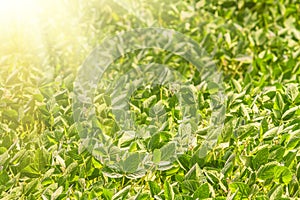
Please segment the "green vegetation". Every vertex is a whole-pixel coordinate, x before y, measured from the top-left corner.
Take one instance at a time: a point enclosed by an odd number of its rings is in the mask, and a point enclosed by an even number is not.
[[[66,7],[49,9],[50,17],[41,17],[38,27],[39,32],[30,33],[30,25],[12,33],[0,34],[0,199],[166,199],[289,199],[300,198],[300,93],[300,5],[298,0],[268,0],[216,1],[204,0],[176,1],[170,0],[138,1],[141,10],[147,11],[147,19],[140,19],[116,2],[93,0],[89,1],[81,0],[71,2],[67,0],[62,4]],[[98,123],[104,133],[114,138],[113,142],[118,142],[121,137],[115,134],[121,129],[112,113],[110,105],[110,84],[121,84],[118,78],[137,66],[153,63],[163,64],[178,72],[192,84],[197,96],[200,120],[191,130],[198,136],[195,145],[171,164],[171,166],[148,170],[145,175],[117,172],[105,165],[80,144],[80,137],[73,116],[73,89],[78,69],[90,52],[107,37],[126,31],[150,26],[168,28],[180,32],[198,42],[208,52],[218,68],[223,74],[226,97],[226,116],[223,130],[219,135],[217,144],[203,157],[200,147],[205,138],[211,113],[209,95],[211,91],[205,87],[195,66],[178,56],[158,49],[138,50],[127,54],[115,61],[105,73],[99,83],[95,100]],[[129,141],[123,140],[122,147],[130,147],[130,151],[138,149],[140,143],[145,143],[155,154],[155,160],[160,160],[165,154],[157,150],[165,145],[176,131],[182,114],[178,108],[178,101],[170,88],[159,85],[152,87],[147,86],[138,88],[131,96],[130,107],[137,123],[141,127],[151,125],[164,128],[150,140]],[[133,157],[123,163],[126,171],[135,171],[137,159]],[[167,118],[168,124],[160,124]],[[37,42],[32,42],[34,37]]]

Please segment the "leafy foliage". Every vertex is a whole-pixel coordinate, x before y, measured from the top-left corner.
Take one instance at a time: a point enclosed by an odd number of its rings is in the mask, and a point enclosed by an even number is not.
[[[142,1],[140,5],[151,13],[150,24],[175,30],[183,33],[201,44],[210,54],[225,78],[224,83],[226,90],[226,120],[216,146],[207,152],[200,148],[207,132],[206,128],[211,115],[209,94],[215,87],[204,85],[196,68],[178,56],[155,49],[138,51],[127,54],[116,61],[99,84],[95,102],[98,124],[107,135],[113,136],[114,142],[129,149],[130,155],[127,160],[120,163],[126,174],[107,167],[82,147],[73,117],[72,103],[73,85],[77,68],[92,49],[102,41],[105,35],[140,27],[148,27],[146,23],[129,13],[117,3],[109,1],[86,1],[80,0],[76,3],[66,2],[76,17],[69,22],[78,25],[81,32],[75,37],[63,32],[59,35],[46,38],[51,49],[41,63],[30,51],[19,49],[12,52],[8,43],[1,37],[0,82],[0,199],[109,199],[210,199],[285,199],[300,198],[299,188],[300,174],[299,154],[300,138],[300,98],[299,91],[300,69],[300,6],[297,0],[283,1],[256,1],[252,0],[226,1],[193,0],[189,1]],[[169,157],[174,150],[172,145],[166,145],[178,127],[182,114],[178,106],[178,100],[170,88],[164,86],[140,87],[131,96],[130,108],[135,116],[136,123],[141,126],[139,139],[132,138],[130,131],[124,135],[111,112],[110,91],[105,89],[116,79],[135,66],[148,63],[162,63],[179,72],[193,84],[197,92],[200,121],[189,130],[197,134],[197,141],[189,150],[168,166],[163,163],[156,168],[148,171],[135,172],[141,158],[134,152],[143,145],[154,151],[154,162],[159,163]],[[144,140],[143,125],[153,125],[153,135]],[[57,14],[57,21],[63,21],[63,15]],[[51,31],[46,22],[43,32]],[[51,67],[52,71],[45,71],[46,65]],[[167,118],[167,124],[161,123]]]

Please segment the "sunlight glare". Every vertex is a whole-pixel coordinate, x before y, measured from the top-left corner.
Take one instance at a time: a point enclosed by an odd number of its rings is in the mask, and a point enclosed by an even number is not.
[[[20,22],[25,23],[23,22],[29,23],[27,22],[31,23],[35,20],[36,14],[37,14],[39,10],[38,1],[36,0],[0,0],[0,19],[1,25],[5,25],[8,26],[12,23]]]

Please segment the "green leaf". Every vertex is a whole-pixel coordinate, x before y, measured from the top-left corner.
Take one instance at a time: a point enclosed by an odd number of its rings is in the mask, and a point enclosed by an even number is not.
[[[290,183],[293,177],[293,175],[291,171],[286,167],[284,167],[284,169],[280,175],[280,182],[286,184],[286,185]]]
[[[9,155],[8,151],[4,152],[4,153],[0,155],[0,166],[3,166],[8,160],[10,156]]]
[[[35,190],[39,182],[39,180],[37,179],[33,179],[35,180],[31,180],[25,187],[24,191],[26,196],[27,196]]]
[[[59,198],[58,197],[62,194],[63,190],[63,188],[61,185],[51,196],[51,200],[55,200]]]
[[[266,164],[268,161],[269,154],[269,150],[267,146],[264,147],[257,151],[256,155],[254,157],[252,162],[254,167],[255,170],[256,168],[256,170],[262,165]]]
[[[137,170],[140,163],[140,158],[139,153],[133,153],[131,154],[127,157],[125,161],[122,162],[122,167],[124,171],[124,172],[128,173],[132,173],[136,171]]]
[[[285,104],[283,100],[282,95],[279,93],[276,94],[276,95],[274,107],[275,110],[279,110],[281,113],[284,108]]]
[[[276,200],[281,198],[283,194],[283,189],[281,185],[276,185],[278,186],[273,187],[269,193],[269,196],[270,200]]]
[[[230,189],[232,193],[238,192],[239,193],[244,197],[248,197],[249,195],[250,189],[248,185],[244,183],[240,182],[236,182],[229,184],[229,189]]]
[[[148,181],[149,189],[150,187],[151,196],[154,197],[154,196],[159,194],[161,192],[161,188],[159,186],[157,182],[153,181]]]
[[[0,170],[0,185],[6,185],[7,183],[10,179],[10,178],[7,172],[3,170]]]
[[[36,165],[37,163],[37,169],[41,172],[42,172],[46,169],[46,165],[47,166],[49,162],[49,158],[48,154],[44,149],[43,147],[42,149],[40,149],[36,150],[35,155],[35,160],[34,158]]]
[[[185,179],[188,180],[197,180],[201,178],[203,178],[203,175],[202,171],[197,163],[185,174]]]
[[[257,177],[262,180],[272,179],[274,176],[275,171],[277,166],[277,163],[273,162],[269,163],[268,163],[264,165],[259,168],[257,173]]]
[[[192,194],[199,188],[201,183],[199,181],[195,180],[184,180],[181,184],[181,189],[182,187],[183,191],[185,191]]]
[[[193,195],[193,199],[204,199],[209,198],[211,197],[211,193],[210,188],[208,183],[205,183],[203,184],[197,189]]]
[[[243,92],[242,91],[242,88],[239,82],[234,79],[231,80],[234,86],[234,87],[238,92],[239,93]]]
[[[153,162],[155,163],[159,163],[161,160],[161,151],[159,149],[155,149],[153,152]]]
[[[282,114],[282,119],[285,120],[287,120],[291,118],[298,109],[299,111],[300,106],[296,106],[292,108],[291,108],[284,112],[283,116]]]
[[[290,100],[293,102],[295,101],[299,94],[298,85],[296,84],[290,83],[292,84],[288,84],[286,91],[286,93]]]
[[[125,187],[114,195],[113,196],[112,198],[113,200],[126,199],[127,196],[131,188],[130,184],[129,186],[127,186]]]
[[[166,200],[174,200],[175,195],[173,189],[172,185],[169,185],[171,184],[167,181],[165,181],[164,184],[164,196]]]
[[[175,157],[175,147],[176,149],[175,143],[169,143],[165,145],[160,149],[161,153],[161,161],[170,161],[170,160],[174,155]]]
[[[64,177],[66,175],[69,175],[73,173],[76,169],[78,165],[77,162],[74,162],[72,163],[68,166],[67,167],[64,173]]]
[[[11,120],[15,122],[19,122],[18,121],[19,114],[18,111],[14,110],[10,109],[12,110],[6,110],[6,111],[2,113],[3,117],[4,118],[8,118],[6,119]]]
[[[102,193],[103,192],[102,196],[103,194],[104,199],[109,200],[111,200],[113,196],[113,192],[108,189],[104,188],[103,189]]]
[[[218,92],[220,89],[219,90],[219,85],[217,83],[213,82],[208,82],[208,83],[207,87],[210,94],[214,94]]]
[[[21,173],[25,176],[26,176],[30,178],[37,178],[41,176],[40,171],[39,173],[38,169],[35,168],[34,164],[31,164],[27,166],[21,170]]]
[[[297,154],[297,151],[293,150],[290,151],[285,155],[283,159],[284,161],[285,167],[289,167],[294,160],[297,162],[295,159]]]

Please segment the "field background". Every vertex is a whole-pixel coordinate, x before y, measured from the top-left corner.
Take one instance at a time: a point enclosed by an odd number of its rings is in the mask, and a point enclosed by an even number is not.
[[[300,67],[300,2],[296,0],[283,0],[199,1],[147,0],[118,2],[101,0],[72,0],[59,1],[40,1],[28,7],[23,3],[11,6],[14,12],[8,12],[2,5],[0,33],[0,199],[167,199],[291,199],[300,197],[299,187],[300,175],[299,153],[300,139],[300,100],[299,89]],[[209,101],[206,90],[198,92],[201,120],[197,145],[176,160],[170,169],[151,171],[141,178],[130,177],[110,171],[80,145],[80,140],[73,117],[72,108],[73,85],[78,69],[89,54],[105,38],[120,32],[149,26],[173,29],[197,41],[209,53],[224,77],[224,86],[226,93],[226,118],[224,128],[218,140],[218,144],[202,158],[197,150],[205,137],[205,125],[209,119]],[[116,61],[113,70],[106,72],[106,80],[129,69],[134,65],[154,62],[168,65],[192,81],[196,88],[199,84],[195,67],[178,57],[166,52],[157,50],[131,52]],[[148,108],[163,100],[168,108],[168,117],[178,118],[177,114],[171,115],[175,108],[168,88],[161,87],[152,89],[140,88],[132,98],[132,108],[136,114],[138,124],[147,124]],[[112,133],[118,129],[108,106],[101,106],[105,100],[100,99],[97,105],[101,128],[107,133]],[[166,139],[170,130],[177,130],[175,121],[160,136]]]

